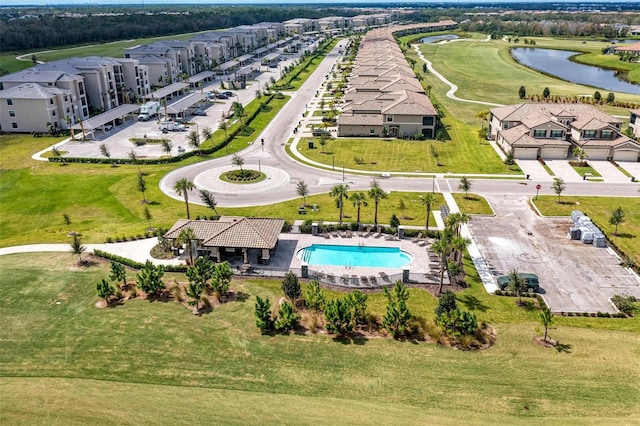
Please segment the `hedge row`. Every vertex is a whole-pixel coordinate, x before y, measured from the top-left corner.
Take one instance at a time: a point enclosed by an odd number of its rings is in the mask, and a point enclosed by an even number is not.
[[[109,260],[117,262],[135,269],[142,269],[145,265],[142,263],[120,256],[115,255],[96,249],[94,251],[95,255]],[[166,272],[180,272],[184,273],[187,269],[187,265],[163,265]]]
[[[96,158],[74,157],[50,157],[48,162],[71,163],[83,163],[106,164],[165,164],[179,162],[190,157],[201,154],[208,155],[216,152],[226,147],[242,130],[242,125],[232,131],[225,137],[223,141],[213,147],[186,152],[182,154],[168,158],[152,159],[144,159],[132,160],[128,158]],[[252,122],[258,115],[263,108],[258,108],[252,114],[247,117],[246,125]],[[270,94],[265,104],[270,103],[274,98],[276,94]]]

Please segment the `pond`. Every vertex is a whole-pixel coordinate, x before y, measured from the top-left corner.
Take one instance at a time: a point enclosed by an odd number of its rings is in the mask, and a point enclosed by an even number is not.
[[[452,34],[445,34],[447,35],[443,35],[431,36],[422,38],[422,39],[418,42],[427,44],[429,43],[433,43],[444,40],[452,40],[460,38],[456,35]]]
[[[620,79],[615,71],[573,62],[569,60],[570,57],[580,53],[578,52],[566,51],[550,49],[536,48],[512,48],[511,53],[515,60],[526,66],[573,83],[586,85],[606,90],[620,92],[635,94],[640,94],[640,85],[633,84]]]

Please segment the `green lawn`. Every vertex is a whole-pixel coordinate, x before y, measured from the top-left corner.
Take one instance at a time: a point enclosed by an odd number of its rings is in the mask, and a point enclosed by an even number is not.
[[[591,95],[596,89],[589,87],[570,83],[536,72],[521,65],[511,58],[509,51],[516,44],[495,40],[486,42],[475,40],[442,44],[420,44],[420,49],[433,64],[435,69],[459,87],[456,95],[463,98],[505,104],[514,104],[522,101],[518,98],[518,90],[521,85],[525,86],[528,94],[540,94],[548,86],[552,95],[572,96]],[[449,87],[430,73],[425,76],[424,86],[432,85],[432,93],[439,103],[443,104],[449,113],[462,120],[465,124],[480,127],[480,120],[474,117],[479,112],[490,107],[476,104],[453,101],[444,96]],[[598,52],[607,44],[589,41],[585,46],[581,40],[570,40],[535,38],[538,47],[550,47],[558,49]],[[618,101],[637,102],[637,96],[621,93],[614,93]],[[608,113],[625,116],[629,114],[624,109],[602,106],[601,109]],[[421,62],[412,49],[407,52],[408,56],[417,60],[416,70],[422,73]],[[633,64],[636,68],[640,73],[640,65]],[[522,42],[516,46],[525,47]]]
[[[569,216],[573,210],[579,210],[588,215],[613,243],[622,250],[640,266],[640,198],[636,197],[621,198],[607,197],[591,197],[561,196],[559,204],[557,196],[539,196],[535,204],[544,215],[553,216]],[[612,211],[620,206],[625,213],[625,223],[618,225],[618,235],[614,235],[615,227],[608,222]]]
[[[311,160],[329,165],[334,165],[338,170],[343,167],[357,170],[411,172],[512,174],[519,173],[503,163],[489,144],[480,142],[467,126],[456,120],[449,118],[448,122],[452,123],[448,130],[449,138],[445,143],[433,140],[423,141],[412,141],[396,139],[386,140],[379,138],[341,138],[329,140],[323,148],[320,144],[320,138],[314,138],[316,149],[310,149],[306,143],[297,144],[300,153]],[[438,151],[440,166],[437,166],[436,161],[431,152],[431,145]],[[363,160],[365,164],[356,164],[355,157]]]
[[[550,336],[571,347],[567,354],[533,345],[537,314],[516,307],[513,298],[489,296],[471,276],[472,288],[457,295],[463,309],[472,308],[481,321],[491,321],[499,334],[494,347],[481,352],[462,352],[424,343],[399,342],[387,339],[369,339],[345,344],[323,335],[261,336],[254,324],[253,310],[254,296],[269,297],[274,304],[280,295],[278,281],[242,280],[232,282],[232,289],[248,296],[246,301],[230,302],[199,318],[177,304],[134,300],[112,309],[96,309],[95,281],[108,275],[107,263],[78,270],[69,254],[8,255],[0,258],[0,276],[4,282],[0,318],[0,408],[4,423],[32,423],[45,421],[49,424],[136,422],[184,423],[215,414],[218,423],[356,423],[459,424],[463,422],[518,424],[543,421],[550,424],[582,423],[591,424],[640,422],[636,408],[640,400],[638,343],[640,319],[559,318]],[[436,298],[421,290],[410,289],[409,310],[430,322]],[[384,305],[382,294],[369,295],[370,310],[380,314]]]

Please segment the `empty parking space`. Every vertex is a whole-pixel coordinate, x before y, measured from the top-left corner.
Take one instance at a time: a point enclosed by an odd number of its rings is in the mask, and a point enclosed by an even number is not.
[[[610,249],[600,249],[567,239],[567,232],[570,225],[569,218],[542,218],[533,213],[525,197],[505,196],[495,196],[488,197],[496,213],[496,217],[474,217],[470,225],[474,237],[482,254],[486,259],[494,277],[507,274],[513,269],[523,272],[531,272],[540,276],[541,292],[552,310],[556,312],[616,312],[613,306],[608,299],[615,294],[626,294],[640,297],[640,282],[637,277],[619,265],[619,261]]]

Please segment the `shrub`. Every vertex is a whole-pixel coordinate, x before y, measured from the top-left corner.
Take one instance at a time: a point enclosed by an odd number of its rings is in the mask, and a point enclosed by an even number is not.
[[[279,331],[288,331],[294,329],[298,324],[300,317],[294,310],[293,305],[287,301],[284,301],[279,308],[275,322],[275,329]]]
[[[622,312],[628,315],[632,315],[635,311],[639,310],[638,304],[634,303],[638,300],[633,296],[629,296],[615,295],[611,298],[612,303]]]

